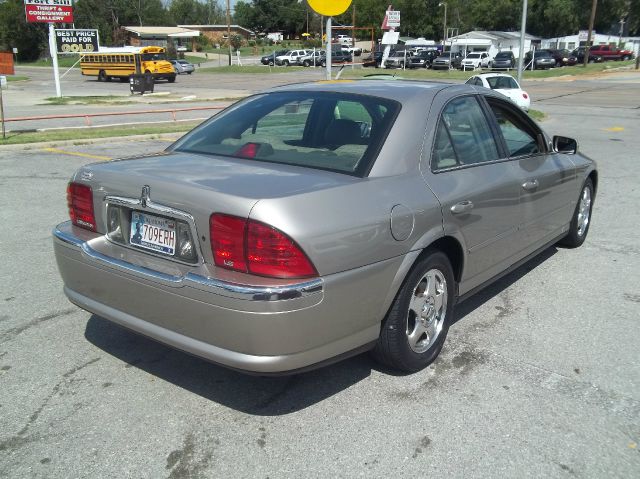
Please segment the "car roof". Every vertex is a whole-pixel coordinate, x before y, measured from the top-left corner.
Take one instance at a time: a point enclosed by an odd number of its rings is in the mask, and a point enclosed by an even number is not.
[[[476,75],[475,76],[483,78],[498,77],[508,77],[513,78],[513,76],[508,74],[502,73],[484,73]]]
[[[397,79],[392,80],[372,79],[350,80],[322,80],[314,82],[298,83],[272,88],[266,92],[296,91],[325,92],[334,92],[373,96],[397,101],[401,103],[413,101],[418,96],[425,96],[432,97],[440,91],[453,86],[460,87],[464,85],[447,83]],[[477,91],[470,88],[469,93]]]

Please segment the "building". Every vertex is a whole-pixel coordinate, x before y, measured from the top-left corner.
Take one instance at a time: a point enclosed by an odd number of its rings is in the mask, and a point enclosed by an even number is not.
[[[627,37],[616,35],[607,35],[593,32],[592,35],[592,45],[621,45],[621,48],[629,50],[634,52],[637,57],[640,53],[640,37]],[[542,40],[541,48],[552,48],[573,50],[579,46],[586,46],[588,35],[588,31],[580,31],[578,34],[571,35],[546,39]]]
[[[241,36],[246,41],[256,39],[256,33],[238,25],[231,25],[228,27],[225,23],[224,25],[178,25],[179,28],[194,30],[199,32],[210,40],[212,44],[221,44],[226,42],[228,30],[230,31],[232,35],[236,34]]]
[[[177,27],[171,27],[149,26],[142,27],[134,26],[124,26],[122,28],[125,34],[125,44],[138,47],[143,46],[158,46],[167,47],[171,43],[179,50],[190,50],[195,51],[195,39],[200,36],[200,31]]]
[[[501,51],[512,51],[517,59],[519,57],[520,43],[520,32],[480,31],[473,31],[448,38],[445,43],[445,50],[449,50],[463,52],[488,52],[491,58]],[[542,39],[525,33],[525,42],[524,47],[525,53],[533,48],[538,48]]]

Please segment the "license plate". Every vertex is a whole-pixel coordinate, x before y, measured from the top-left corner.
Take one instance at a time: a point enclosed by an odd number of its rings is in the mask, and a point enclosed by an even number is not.
[[[139,247],[170,255],[174,255],[175,251],[176,235],[176,222],[172,220],[143,213],[134,211],[131,218],[130,243]]]

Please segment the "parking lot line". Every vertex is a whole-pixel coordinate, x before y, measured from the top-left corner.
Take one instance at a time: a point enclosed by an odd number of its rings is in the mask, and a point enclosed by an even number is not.
[[[44,148],[43,151],[60,154],[75,156],[83,157],[96,160],[103,161],[107,161],[113,159],[110,157],[77,152],[72,152],[55,148]]]

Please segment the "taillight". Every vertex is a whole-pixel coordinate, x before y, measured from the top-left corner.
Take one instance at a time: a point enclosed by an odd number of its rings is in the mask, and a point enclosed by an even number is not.
[[[246,272],[245,248],[244,244],[246,221],[245,219],[233,216],[221,214],[213,214],[210,218],[210,238],[215,264],[225,268]]]
[[[317,271],[306,255],[293,240],[283,233],[275,228],[260,222],[223,214],[215,213],[210,218],[210,238],[215,264],[221,267],[263,276],[278,278],[303,278],[317,276]]]
[[[524,99],[527,99],[528,97],[527,93],[525,92],[523,92],[522,95]]]
[[[73,224],[92,231],[96,231],[96,223],[94,211],[92,190],[90,186],[72,182],[68,184],[67,191],[67,199],[70,218]]]

